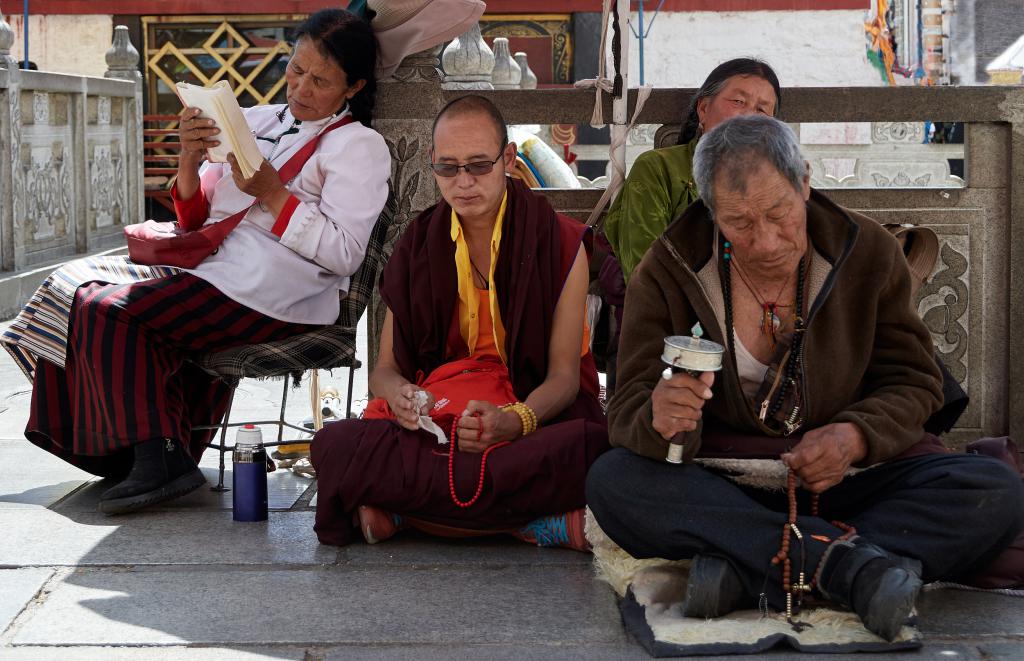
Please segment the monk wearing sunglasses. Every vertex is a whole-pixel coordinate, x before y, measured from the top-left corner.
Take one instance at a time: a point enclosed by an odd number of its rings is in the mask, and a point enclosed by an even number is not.
[[[322,429],[312,443],[312,460],[318,474],[318,504],[315,530],[321,542],[344,546],[360,535],[369,543],[381,542],[407,526],[447,537],[508,533],[538,545],[587,549],[583,532],[584,480],[588,467],[608,447],[605,420],[598,398],[598,383],[585,320],[591,238],[585,225],[555,213],[546,200],[506,174],[516,162],[516,145],[508,141],[505,121],[490,101],[478,96],[465,96],[448,103],[435,120],[430,163],[443,199],[412,221],[397,244],[382,278],[381,295],[387,306],[378,362],[368,382],[375,396],[361,420],[338,421]]]

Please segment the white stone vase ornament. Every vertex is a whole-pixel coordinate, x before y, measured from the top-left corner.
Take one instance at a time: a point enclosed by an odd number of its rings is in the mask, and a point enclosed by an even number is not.
[[[511,56],[508,39],[504,37],[494,38],[493,46],[495,63],[491,78],[494,89],[519,89],[522,73],[520,67]]]
[[[520,68],[521,72],[520,89],[536,89],[538,82],[537,76],[530,68],[527,59],[527,54],[521,51],[515,53],[514,58]]]
[[[495,61],[494,55],[482,37],[479,23],[474,22],[469,30],[453,40],[443,51],[441,61],[445,75],[443,85],[445,89],[486,90],[492,89],[491,76]]]
[[[10,50],[14,43],[15,39],[15,35],[13,30],[5,19],[1,7],[0,9],[0,68],[5,68],[16,69],[17,65],[16,61],[10,54]]]
[[[131,71],[136,69],[139,61],[139,53],[130,40],[128,28],[123,25],[119,25],[114,28],[112,44],[104,56],[110,71]]]

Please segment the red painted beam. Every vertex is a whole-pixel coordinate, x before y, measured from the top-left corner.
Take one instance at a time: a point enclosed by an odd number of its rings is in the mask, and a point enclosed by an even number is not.
[[[213,2],[206,0],[29,0],[29,14],[101,14],[140,15],[249,14],[308,14],[328,6],[323,0],[220,0]],[[22,14],[23,2],[15,0],[5,0],[2,6],[5,14]]]
[[[665,0],[661,11],[721,11],[784,10],[815,10],[866,9],[870,8],[871,0]],[[487,0],[487,13],[548,13],[601,12],[603,3],[599,0],[564,0],[560,2],[556,0]],[[657,7],[659,0],[645,0],[645,11],[652,11]],[[638,3],[631,1],[631,8],[635,11]]]
[[[213,3],[206,0],[29,0],[30,14],[98,14],[153,15],[234,14],[307,14],[332,4],[319,0],[219,0]],[[717,11],[869,9],[871,0],[666,0],[661,11]],[[528,14],[549,13],[601,12],[601,0],[487,0],[487,12],[491,14],[506,13],[524,13]],[[6,14],[22,14],[24,4],[19,0],[5,0],[2,6]],[[647,0],[645,7],[652,11],[657,5],[658,0]]]

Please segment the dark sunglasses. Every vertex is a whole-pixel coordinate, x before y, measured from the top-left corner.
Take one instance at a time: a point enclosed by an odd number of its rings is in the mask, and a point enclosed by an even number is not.
[[[465,169],[468,174],[476,176],[480,176],[488,174],[492,171],[494,166],[503,156],[505,145],[503,145],[499,154],[493,161],[478,161],[460,165],[434,162],[430,163],[431,169],[439,176],[447,178],[455,177],[458,173],[460,169]]]

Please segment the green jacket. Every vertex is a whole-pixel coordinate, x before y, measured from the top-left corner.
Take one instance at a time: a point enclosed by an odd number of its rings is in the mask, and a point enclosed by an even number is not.
[[[922,439],[924,423],[942,404],[941,376],[934,357],[931,336],[911,302],[911,276],[899,243],[878,222],[838,206],[815,190],[807,205],[808,233],[814,249],[808,275],[809,310],[803,348],[803,411],[806,431],[834,422],[854,422],[866,436],[869,454],[859,465],[866,466],[891,459]],[[628,286],[618,357],[618,382],[607,412],[611,444],[657,460],[664,460],[669,444],[653,429],[651,394],[665,366],[660,360],[665,336],[684,334],[699,320],[708,339],[726,345],[724,323],[715,310],[722,304],[720,266],[713,255],[714,227],[705,205],[698,201],[653,244]],[[713,418],[740,434],[778,436],[760,423],[750,400],[743,394],[734,358],[727,353],[712,386],[713,397],[704,406],[702,424]],[[685,459],[691,459],[700,449],[702,425],[686,435]]]
[[[634,163],[622,189],[613,203],[604,222],[604,232],[620,264],[627,284],[632,273],[653,242],[662,234],[669,223],[680,215],[699,196],[692,178],[692,157],[697,143],[695,139],[688,144],[652,150],[641,154]]]

